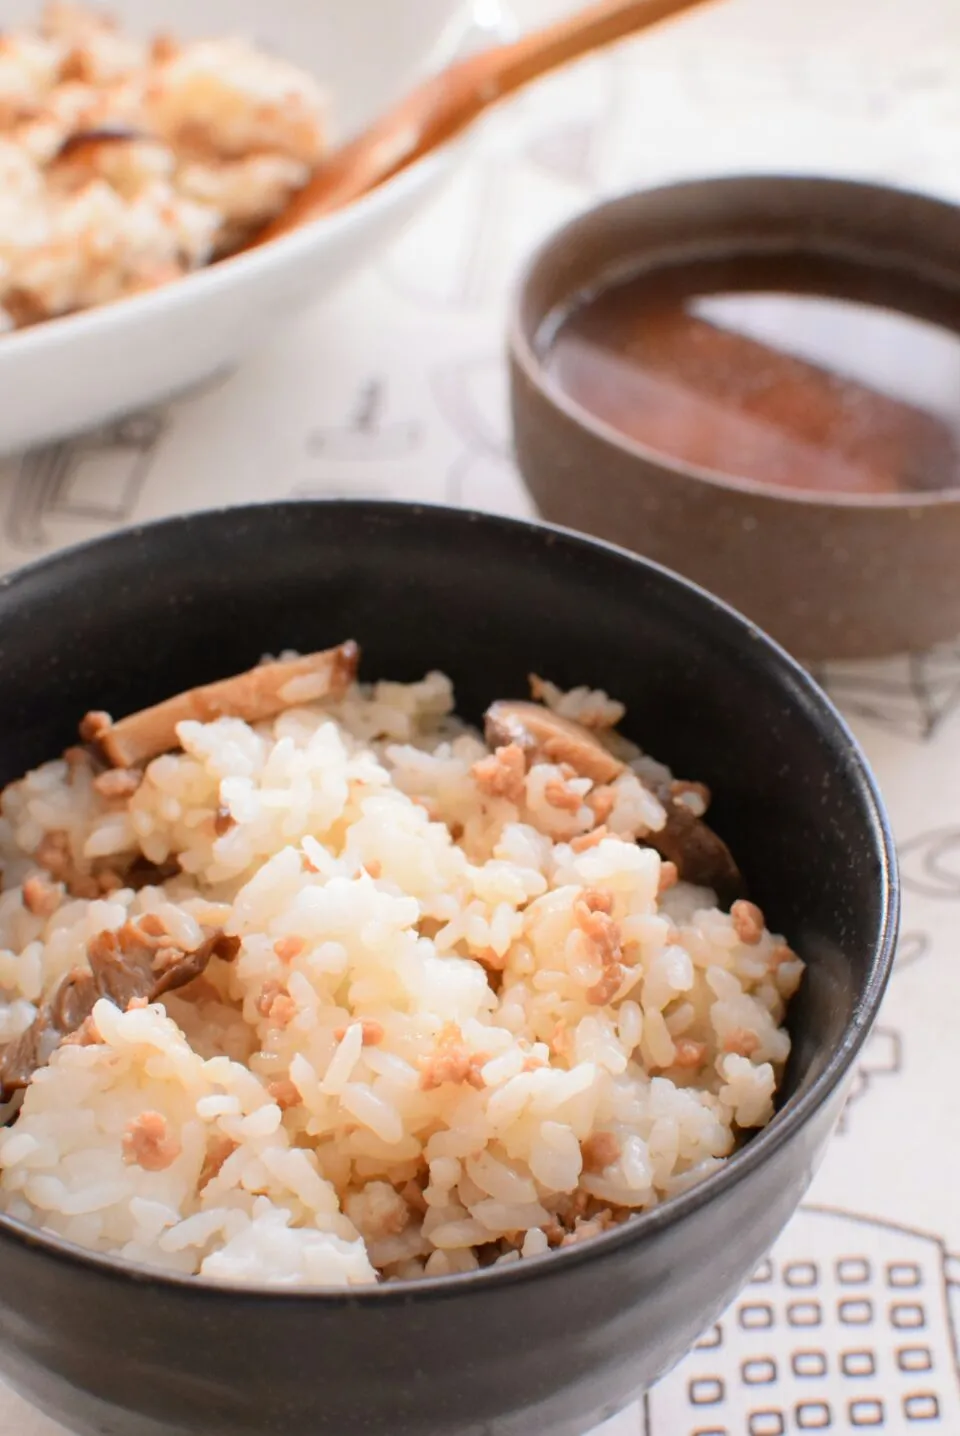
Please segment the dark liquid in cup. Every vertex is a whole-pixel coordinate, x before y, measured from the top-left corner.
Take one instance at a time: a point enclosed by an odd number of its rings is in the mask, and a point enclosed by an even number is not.
[[[541,336],[543,358],[554,384],[579,405],[627,437],[671,459],[778,488],[869,496],[948,488],[960,484],[960,334],[940,323],[945,306],[924,282],[879,273],[851,262],[800,255],[704,261],[618,280],[550,319]]]

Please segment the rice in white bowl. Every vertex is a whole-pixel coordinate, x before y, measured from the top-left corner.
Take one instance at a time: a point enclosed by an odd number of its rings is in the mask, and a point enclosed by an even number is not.
[[[671,777],[612,731],[623,710],[603,694],[534,685],[547,708],[590,727],[584,738],[618,759],[615,781],[601,783],[542,750],[487,743],[455,718],[451,681],[436,673],[415,684],[353,685],[333,702],[306,701],[255,724],[233,716],[178,724],[179,750],[152,759],[142,772],[100,771],[84,749],[47,764],[5,790],[0,831],[5,888],[0,896],[0,1041],[15,1042],[72,981],[90,981],[91,955],[150,950],[155,971],[213,949],[203,974],[154,1001],[98,999],[88,1019],[32,1075],[15,1122],[0,1133],[0,1209],[84,1247],[175,1272],[242,1284],[333,1287],[464,1272],[580,1241],[660,1202],[719,1168],[747,1131],[767,1124],[790,1043],[782,1021],[804,966],[749,902],[722,911],[713,892],[681,882],[653,845],[667,824],[666,792],[702,811],[706,794]]]
[[[122,31],[106,12],[67,0],[49,0],[34,26],[0,33],[0,332],[147,292],[239,249],[258,229],[281,213],[325,154],[328,102],[315,78],[238,36],[184,41],[163,33],[148,41]]]

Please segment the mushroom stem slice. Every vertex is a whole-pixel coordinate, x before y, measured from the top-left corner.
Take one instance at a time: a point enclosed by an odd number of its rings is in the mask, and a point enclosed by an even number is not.
[[[617,759],[585,728],[533,702],[500,700],[494,703],[485,714],[485,738],[492,749],[516,743],[531,761],[541,760],[557,764],[567,763],[581,776],[591,779],[595,784],[606,784],[612,782],[625,771],[625,765]]]
[[[221,717],[237,717],[253,724],[273,717],[288,707],[328,699],[336,701],[343,697],[356,677],[360,649],[350,640],[335,648],[289,660],[263,663],[247,672],[196,688],[114,722],[103,722],[107,715],[97,715],[96,738],[103,752],[113,767],[133,768],[178,747],[177,726],[185,721],[209,722]]]

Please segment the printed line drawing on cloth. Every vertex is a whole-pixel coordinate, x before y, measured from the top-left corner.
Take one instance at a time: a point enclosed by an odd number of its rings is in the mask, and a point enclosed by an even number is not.
[[[450,189],[456,191],[464,222],[453,230],[444,224],[445,250],[436,263],[423,264],[422,244],[417,242],[420,228],[401,238],[381,268],[382,277],[390,289],[419,308],[442,311],[477,308],[500,290],[490,277],[499,269],[498,258],[501,219],[509,200],[511,172],[502,160],[498,162],[481,162],[452,181]]]
[[[913,966],[929,955],[932,949],[932,941],[928,933],[917,930],[901,933],[898,943],[894,975]]]
[[[309,433],[306,441],[308,453],[330,460],[353,462],[383,462],[407,457],[421,445],[423,437],[422,425],[414,420],[394,420],[385,418],[388,405],[388,386],[385,378],[373,377],[362,384],[355,405],[344,423],[320,426]]]
[[[960,707],[960,644],[950,643],[926,652],[866,663],[820,665],[814,675],[848,717],[859,718],[918,743],[928,743]]]
[[[600,121],[573,117],[559,122],[530,137],[524,150],[530,162],[546,173],[561,181],[590,191],[596,186],[598,175],[598,161],[606,126]]]
[[[851,1109],[865,1098],[878,1078],[898,1075],[903,1069],[903,1039],[897,1031],[886,1027],[875,1027],[860,1054],[847,1100],[836,1129],[838,1137],[850,1131]]]
[[[488,121],[489,142],[481,135],[478,157],[453,180],[435,212],[408,231],[393,248],[378,272],[391,291],[420,308],[439,312],[478,310],[501,299],[531,243],[550,226],[551,214],[559,221],[599,190],[604,144],[618,118],[625,81],[618,56],[599,56],[563,76],[564,109],[559,119],[546,81],[540,93],[531,92],[513,105],[508,119]]]
[[[960,900],[960,828],[945,827],[917,835],[899,847],[901,878],[904,888],[909,892],[929,898],[941,900]]]
[[[169,424],[165,410],[135,414],[82,437],[52,444],[23,455],[16,466],[4,526],[7,539],[17,549],[33,551],[76,540],[77,525],[94,526],[98,532],[131,521],[135,516],[156,452]]]
[[[497,510],[521,516],[532,515],[533,509],[513,466],[507,416],[506,376],[499,356],[473,355],[456,360],[436,369],[430,377],[430,384],[441,416],[462,444],[462,450],[451,463],[446,480],[446,500],[452,505]]]
[[[809,1431],[915,1436],[924,1431],[960,1432],[960,1366],[956,1336],[960,1307],[960,1258],[950,1254],[939,1237],[906,1227],[830,1208],[804,1206],[733,1306],[679,1366],[644,1399],[639,1436],[786,1436]]]
[[[595,191],[600,183],[604,143],[618,119],[623,93],[623,56],[615,52],[594,60],[593,93],[571,112],[551,116],[551,121],[542,128],[534,128],[524,143],[524,152],[530,163],[559,181],[589,192]]]

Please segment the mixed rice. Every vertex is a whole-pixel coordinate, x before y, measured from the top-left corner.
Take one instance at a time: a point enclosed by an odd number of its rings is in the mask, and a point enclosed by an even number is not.
[[[87,1248],[175,1272],[242,1284],[335,1287],[448,1274],[519,1261],[589,1238],[699,1181],[727,1160],[744,1134],[767,1123],[790,1043],[782,1021],[804,966],[754,905],[738,898],[726,912],[702,882],[711,872],[729,899],[737,869],[702,819],[710,794],[673,776],[615,733],[624,708],[602,693],[533,681],[533,701],[493,705],[482,737],[456,719],[451,681],[437,672],[414,684],[358,684],[354,646],[280,660],[121,721],[89,714],[80,745],[5,789],[0,820],[0,1074],[11,1124],[0,1132],[0,1210]]]
[[[22,326],[155,288],[238,248],[249,235],[279,213],[310,175],[325,149],[326,101],[312,76],[238,38],[180,41],[166,34],[147,42],[120,32],[108,17],[79,5],[51,3],[37,28],[0,33],[0,330]]]

